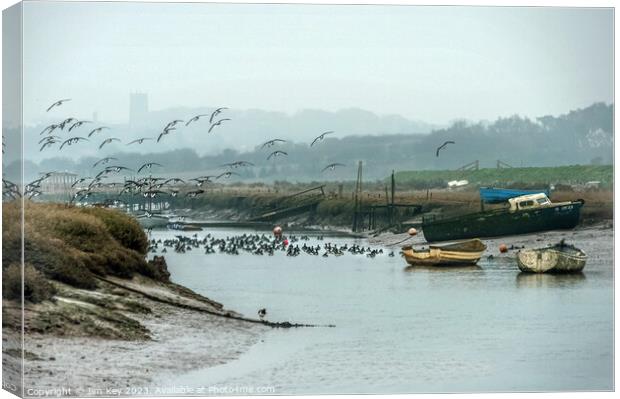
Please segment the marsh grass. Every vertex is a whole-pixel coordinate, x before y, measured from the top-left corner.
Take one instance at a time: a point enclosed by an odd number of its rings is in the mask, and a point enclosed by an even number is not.
[[[23,289],[24,299],[34,303],[38,303],[51,298],[57,292],[53,285],[49,283],[42,273],[29,264],[24,265],[24,280]],[[22,269],[20,263],[12,263],[3,269],[3,278],[2,282],[4,298],[17,300],[21,298],[22,292]]]
[[[309,197],[303,196],[290,197],[291,192],[268,192],[243,186],[229,192],[209,192],[202,197],[190,200],[184,199],[172,203],[173,208],[181,208],[223,210],[234,210],[240,218],[256,216],[277,208],[283,208],[303,204]],[[421,205],[424,212],[438,210],[447,215],[455,215],[476,212],[481,209],[479,192],[477,186],[460,190],[440,189],[419,190],[398,188],[395,194],[395,202],[401,204],[414,204]],[[589,223],[613,218],[613,190],[597,190],[575,191],[567,185],[563,190],[557,189],[552,192],[551,198],[554,202],[584,199],[585,205],[582,211],[583,220]],[[354,210],[353,193],[344,191],[342,196],[338,196],[328,191],[328,195],[320,202],[313,217],[316,223],[326,225],[351,226]],[[369,187],[363,191],[361,201],[362,210],[370,205],[383,205],[387,204],[385,190]],[[405,220],[411,217],[401,209],[396,217]],[[485,205],[485,209],[494,209],[505,205]]]
[[[24,260],[28,277],[33,284],[41,287],[33,290],[32,299],[36,300],[49,294],[43,277],[59,281],[78,288],[92,289],[98,286],[95,276],[112,275],[128,279],[136,273],[155,278],[161,278],[161,272],[156,265],[145,260],[148,244],[147,238],[138,223],[131,217],[115,210],[91,208],[81,208],[59,204],[44,204],[26,201],[24,208]],[[22,275],[16,272],[21,264],[21,215],[20,202],[3,203],[3,272],[6,286],[5,297],[16,295],[15,287]]]

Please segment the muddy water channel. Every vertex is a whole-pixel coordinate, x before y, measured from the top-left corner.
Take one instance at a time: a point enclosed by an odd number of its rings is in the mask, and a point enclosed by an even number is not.
[[[383,249],[383,253],[372,258],[365,255],[315,256],[304,254],[289,258],[282,251],[272,255],[205,253],[200,248],[182,254],[169,250],[165,255],[174,281],[223,303],[229,308],[255,318],[259,308],[266,308],[268,320],[326,324],[335,324],[336,328],[274,329],[267,332],[259,343],[238,359],[224,365],[195,371],[185,375],[164,377],[168,382],[180,385],[253,390],[269,387],[277,394],[448,392],[592,390],[610,390],[613,385],[613,231],[609,228],[591,228],[562,233],[556,232],[498,240],[486,240],[492,258],[484,257],[477,267],[453,268],[408,268],[396,249],[359,239],[325,236],[322,241],[313,236],[294,245],[355,244]],[[501,256],[496,249],[500,242],[535,247],[556,241],[563,237],[591,255],[583,273],[575,275],[527,275],[519,272],[513,252]],[[239,230],[212,230],[196,233],[224,237],[254,232]],[[180,232],[154,231],[151,238],[172,238]]]

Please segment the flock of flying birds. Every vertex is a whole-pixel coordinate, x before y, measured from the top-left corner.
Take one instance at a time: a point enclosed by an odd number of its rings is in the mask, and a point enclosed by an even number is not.
[[[119,198],[112,201],[116,204],[121,203],[120,196],[124,194],[140,194],[146,198],[153,198],[167,195],[175,197],[179,194],[178,184],[191,184],[194,189],[185,192],[186,197],[193,198],[205,192],[203,186],[216,180],[229,178],[234,175],[239,175],[233,169],[255,166],[252,162],[244,161],[235,161],[219,166],[226,171],[215,175],[201,176],[185,181],[180,178],[168,178],[145,176],[133,180],[127,179],[124,183],[114,182],[105,182],[105,179],[116,174],[135,171],[137,175],[146,171],[151,172],[154,167],[163,169],[164,165],[154,162],[147,162],[134,169],[120,165],[106,165],[117,158],[107,156],[94,163],[93,168],[104,167],[93,177],[83,177],[76,180],[71,187],[77,189],[70,202],[85,200],[94,193],[96,189],[122,187],[118,193]],[[74,135],[65,139],[60,135],[66,132],[75,134],[94,122],[70,117],[46,127],[39,135],[44,136],[39,140],[40,152],[59,144],[59,151],[81,142],[95,141],[111,129],[107,126],[92,127],[85,136]],[[167,123],[156,137],[141,137],[128,142],[127,145],[142,144],[146,141],[154,140],[158,143],[177,130],[178,126],[187,126],[198,123],[204,118],[208,118],[209,127],[206,133],[212,133],[215,129],[231,119],[219,115],[229,108],[221,107],[216,109],[210,114],[202,114],[196,115],[187,120],[176,119]],[[23,194],[29,198],[37,197],[42,194],[41,184],[55,172],[42,173],[39,178],[25,185]],[[12,198],[20,197],[21,193],[17,185],[3,178],[3,195]],[[98,150],[103,150],[105,146],[114,142],[122,142],[118,137],[103,137],[98,146]],[[261,149],[270,149],[287,140],[276,138],[267,141],[261,145]],[[275,149],[266,156],[267,161],[280,157],[289,156],[287,152]],[[335,131],[325,131],[312,140],[310,147],[322,141]],[[46,113],[58,108],[72,99],[62,99],[55,102],[47,108]],[[344,164],[336,162],[323,167],[321,172],[332,171],[339,167],[344,167]],[[436,149],[436,157],[449,144],[455,144],[450,139]],[[80,186],[88,182],[87,186]]]
[[[120,173],[135,173],[139,176],[143,172],[151,172],[153,168],[161,168],[165,166],[155,162],[147,162],[134,169],[121,165],[110,164],[118,158],[107,156],[95,162],[92,167],[98,172],[92,177],[83,177],[76,180],[71,187],[77,190],[70,201],[72,202],[85,200],[99,189],[107,188],[109,190],[119,186],[118,199],[113,201],[115,204],[122,203],[120,196],[124,194],[140,194],[146,198],[169,196],[176,197],[179,193],[178,184],[191,184],[194,188],[184,193],[186,197],[193,198],[205,192],[203,188],[205,184],[212,183],[216,180],[229,178],[234,175],[240,175],[233,170],[238,168],[255,166],[252,162],[240,160],[220,165],[224,172],[215,175],[201,176],[185,181],[180,178],[168,178],[154,177],[150,174],[133,180],[127,179],[123,183],[115,182],[106,182],[105,179]],[[118,138],[104,135],[112,129],[107,126],[91,126],[93,122],[69,117],[46,127],[41,131],[39,143],[41,151],[58,146],[59,151],[79,143],[95,141],[99,151],[113,142],[123,142]],[[210,114],[202,114],[196,115],[187,120],[176,119],[167,123],[156,137],[141,137],[130,141],[125,145],[139,145],[147,141],[161,142],[169,135],[177,131],[179,126],[186,126],[199,123],[208,118],[208,128],[207,133],[211,133],[225,122],[232,120],[219,115],[229,108],[221,107],[216,109]],[[37,179],[25,185],[24,195],[31,199],[42,194],[42,183],[55,173],[49,172],[43,174]],[[266,141],[260,148],[273,150],[266,157],[267,161],[280,157],[286,157],[289,153],[273,148],[287,140],[277,138]],[[19,187],[3,178],[3,194],[16,198],[19,194]],[[335,132],[325,131],[312,140],[309,147],[313,147]],[[46,113],[58,108],[72,99],[60,99],[47,108]],[[332,171],[345,164],[336,162],[323,167],[321,172]],[[63,133],[67,133],[70,137],[63,137]],[[82,135],[77,134],[84,131]],[[83,129],[90,125],[88,129]]]
[[[97,139],[104,130],[111,130],[106,126],[101,126],[93,128],[86,137],[82,136],[75,136],[69,137],[63,140],[62,136],[52,134],[55,132],[64,132],[65,128],[68,133],[78,129],[84,125],[93,123],[92,121],[80,120],[70,117],[57,123],[52,124],[46,127],[40,134],[45,136],[39,141],[40,152],[56,144],[60,144],[59,151],[66,147],[81,142],[86,142]],[[188,126],[192,123],[198,122],[203,117],[209,116],[209,114],[202,114],[191,117],[187,122],[179,119],[176,119],[166,124],[157,137],[144,137],[138,138],[126,144],[128,145],[137,144],[142,144],[146,141],[155,140],[159,143],[163,137],[168,135],[177,129],[177,125],[182,124]],[[208,133],[212,132],[214,128],[231,119],[227,118],[215,119],[227,107],[223,107],[215,110],[210,116]],[[97,148],[101,149],[106,145],[115,142],[121,142],[120,138],[112,137],[107,137],[100,142]],[[48,112],[56,107],[59,107],[72,99],[62,99],[52,104],[47,110]]]

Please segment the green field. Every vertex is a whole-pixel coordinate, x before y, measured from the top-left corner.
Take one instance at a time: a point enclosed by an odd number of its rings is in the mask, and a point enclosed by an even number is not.
[[[602,187],[610,187],[613,183],[613,165],[576,165],[572,166],[507,168],[503,169],[491,168],[467,171],[444,170],[438,171],[429,170],[419,171],[401,171],[394,174],[397,184],[413,184],[434,183],[466,179],[472,184],[486,186],[491,186],[500,184],[507,185],[563,184],[567,185],[576,184],[581,184],[591,181],[600,181]]]

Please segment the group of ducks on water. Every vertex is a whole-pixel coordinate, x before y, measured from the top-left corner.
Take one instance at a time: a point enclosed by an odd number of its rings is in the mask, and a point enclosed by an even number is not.
[[[156,254],[161,249],[161,254],[173,250],[177,253],[183,253],[204,248],[204,254],[212,254],[217,252],[232,255],[238,255],[242,252],[257,255],[267,255],[272,256],[276,251],[285,252],[287,256],[297,256],[303,253],[309,255],[326,257],[332,256],[341,256],[348,252],[354,255],[365,255],[370,258],[384,253],[382,249],[375,249],[354,244],[348,244],[340,245],[327,242],[322,245],[309,245],[304,242],[302,246],[293,243],[301,241],[310,241],[309,237],[305,235],[300,236],[274,237],[264,234],[245,234],[223,238],[217,238],[208,233],[203,239],[196,234],[189,236],[178,235],[169,239],[150,239],[148,251]],[[396,255],[392,251],[387,255],[392,257]],[[319,236],[315,238],[322,241],[323,237]]]

